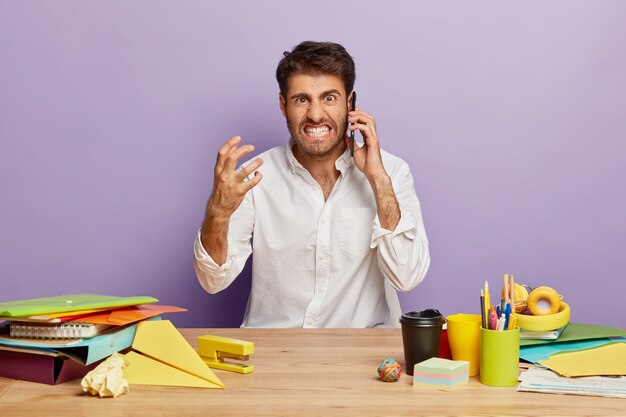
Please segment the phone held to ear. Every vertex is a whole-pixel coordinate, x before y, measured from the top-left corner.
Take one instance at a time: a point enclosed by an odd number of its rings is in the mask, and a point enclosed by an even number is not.
[[[350,156],[353,157],[354,155],[354,131],[350,131]],[[354,90],[352,94],[351,111],[355,111],[356,107],[356,93]]]

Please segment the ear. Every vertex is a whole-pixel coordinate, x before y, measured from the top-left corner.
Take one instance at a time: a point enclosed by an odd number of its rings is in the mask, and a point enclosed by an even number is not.
[[[287,117],[286,112],[286,100],[282,93],[280,91],[279,94],[279,103],[280,109],[284,117]]]
[[[354,98],[354,89],[349,96],[347,102],[348,113],[351,110],[352,106],[352,102]]]

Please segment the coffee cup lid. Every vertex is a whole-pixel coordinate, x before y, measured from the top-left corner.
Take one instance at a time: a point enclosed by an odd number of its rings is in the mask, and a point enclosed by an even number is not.
[[[400,319],[400,323],[411,325],[424,326],[430,326],[443,324],[444,318],[438,310],[434,309],[428,309],[421,311],[414,311],[403,313]]]

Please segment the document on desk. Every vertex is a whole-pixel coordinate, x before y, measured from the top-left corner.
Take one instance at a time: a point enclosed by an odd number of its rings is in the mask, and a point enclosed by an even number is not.
[[[530,367],[526,372],[522,372],[519,379],[518,391],[576,395],[591,396],[597,396],[619,398],[626,398],[626,377],[601,377],[597,376],[593,377],[569,378],[562,377],[549,370],[535,367]]]
[[[590,349],[562,353],[551,355],[548,359],[539,361],[540,364],[547,367],[561,375],[567,377],[606,376],[626,376],[626,343],[621,342],[617,342]]]

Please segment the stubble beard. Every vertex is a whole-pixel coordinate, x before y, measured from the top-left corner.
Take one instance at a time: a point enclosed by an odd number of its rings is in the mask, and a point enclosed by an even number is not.
[[[345,136],[348,123],[346,113],[344,123],[342,124],[343,128],[339,128],[335,120],[327,119],[315,122],[309,119],[305,119],[300,123],[291,119],[287,118],[287,126],[290,134],[296,143],[297,148],[302,151],[310,157],[316,159],[324,159],[335,152],[342,144]],[[307,138],[303,138],[301,133],[305,125],[310,124],[316,125],[321,124],[326,124],[330,125],[334,134],[332,140],[311,140]]]

